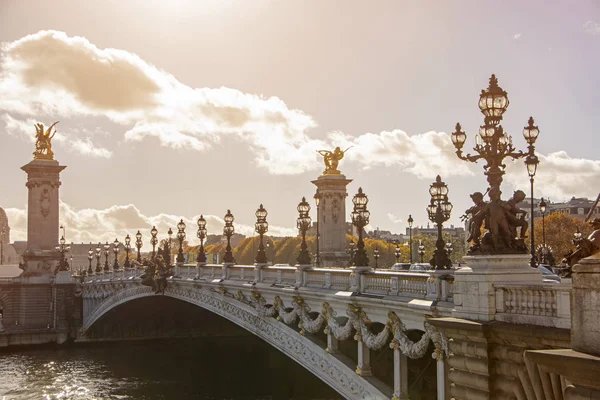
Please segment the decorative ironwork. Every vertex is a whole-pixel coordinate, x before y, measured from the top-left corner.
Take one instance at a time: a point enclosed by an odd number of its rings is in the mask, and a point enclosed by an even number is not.
[[[140,264],[142,262],[141,253],[141,249],[143,245],[142,239],[142,235],[140,231],[138,229],[138,231],[136,234],[136,240],[137,256],[137,260]]]
[[[178,254],[176,260],[177,263],[184,263],[185,259],[183,253],[183,241],[185,240],[186,236],[185,230],[186,226],[183,220],[184,219],[181,219],[177,226],[178,231],[177,236],[178,242],[179,240],[179,245]]]
[[[432,257],[430,263],[436,270],[451,269],[452,263],[448,256],[445,242],[442,236],[443,223],[450,218],[451,212],[453,206],[448,200],[448,186],[442,181],[440,176],[438,175],[435,182],[430,185],[429,192],[431,196],[431,200],[430,204],[427,208],[429,219],[436,224],[438,233],[436,244],[436,248]]]
[[[407,221],[409,228],[409,263],[413,264],[412,263],[413,261],[412,236],[412,228],[414,220],[413,221],[412,215],[409,214],[408,220]]]
[[[207,235],[206,225],[206,221],[202,214],[197,221],[198,228],[197,235],[200,240],[200,245],[199,250],[196,261],[201,265],[205,265],[207,261],[204,246],[204,241]]]
[[[399,244],[400,243],[396,243],[395,252],[396,263],[399,263],[399,259],[401,255],[401,250]]]
[[[233,256],[231,245],[231,238],[235,230],[233,225],[234,217],[229,209],[228,209],[226,214],[224,218],[225,224],[223,232],[227,239],[227,245],[225,253],[223,259],[223,264],[234,264],[235,260]]]
[[[64,236],[62,236],[59,242],[59,246],[58,244],[55,248],[61,255],[61,258],[58,264],[55,272],[60,271],[68,271],[69,269],[69,265],[66,259],[65,254],[71,250],[70,246],[66,245],[66,241]]]
[[[358,241],[353,258],[353,266],[369,266],[369,260],[364,248],[363,233],[364,228],[369,222],[370,212],[367,210],[368,198],[363,192],[361,187],[358,192],[354,197],[352,201],[354,205],[353,212],[351,213],[353,225],[358,229]]]
[[[266,210],[261,203],[255,214],[258,221],[255,224],[255,230],[259,235],[259,245],[255,260],[256,264],[267,264],[267,257],[264,246],[263,239],[264,234],[268,231],[268,223],[266,219],[268,214]]]
[[[477,154],[473,155],[469,154],[463,155],[462,149],[466,140],[466,136],[459,122],[456,126],[456,131],[452,133],[451,139],[456,149],[456,154],[460,159],[471,162],[476,162],[481,159],[486,161],[484,168],[489,186],[489,193],[490,201],[486,203],[473,197],[480,192],[475,193],[471,196],[477,208],[471,208],[467,214],[472,216],[469,238],[474,242],[468,252],[472,254],[513,253],[526,253],[527,249],[523,240],[526,223],[523,218],[522,211],[516,206],[515,196],[507,202],[502,201],[500,188],[505,170],[504,158],[510,158],[515,159],[524,158],[530,176],[533,199],[533,177],[539,161],[535,153],[534,144],[539,134],[539,129],[534,124],[533,118],[529,117],[528,126],[524,129],[523,134],[529,145],[528,152],[517,151],[513,145],[511,136],[505,133],[500,123],[509,104],[507,93],[499,87],[496,77],[492,75],[487,89],[480,92],[479,107],[484,116],[484,125],[480,126],[479,134],[476,138],[476,144],[473,149]],[[486,224],[487,231],[479,241],[479,230],[484,220]],[[533,231],[531,235],[532,255],[532,265],[534,264],[533,237]],[[516,238],[516,229],[521,226],[521,238]],[[533,207],[531,220],[533,220]]]
[[[91,247],[88,252],[88,259],[89,263],[87,271],[88,276],[89,275],[93,274],[94,271],[92,267],[92,261],[94,257],[94,251]]]
[[[96,252],[96,264],[95,273],[98,274],[102,272],[101,260],[102,246],[100,242],[99,242],[95,250]]]
[[[105,243],[104,248],[105,260],[104,267],[104,271],[107,272],[110,270],[108,258],[109,258],[110,248],[110,246],[108,242]]]
[[[300,202],[297,207],[297,211],[299,212],[299,216],[297,220],[297,227],[299,230],[302,237],[301,248],[297,260],[298,265],[311,265],[311,259],[309,251],[307,246],[306,239],[306,233],[310,227],[311,221],[309,214],[310,206],[304,196]]]
[[[118,261],[118,254],[120,250],[119,245],[121,244],[120,243],[117,238],[115,240],[113,243],[114,260],[113,269],[115,271],[119,270],[120,267]]]
[[[124,263],[124,267],[125,269],[129,269],[131,266],[131,264],[129,258],[129,253],[131,249],[131,237],[127,234],[124,241],[125,245],[124,246],[126,253],[126,258]]]
[[[153,248],[152,253],[152,260],[154,260],[156,256],[156,245],[158,244],[158,240],[157,235],[158,231],[154,225],[151,231],[151,244]]]
[[[377,247],[374,251],[375,267],[375,269],[378,268],[378,260],[380,257],[380,252],[378,248]]]

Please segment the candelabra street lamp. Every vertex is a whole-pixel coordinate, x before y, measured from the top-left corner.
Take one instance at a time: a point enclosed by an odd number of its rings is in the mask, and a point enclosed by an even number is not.
[[[93,274],[92,261],[94,257],[94,251],[91,247],[88,252],[88,259],[89,263],[87,271],[88,276],[89,275]]]
[[[185,259],[183,253],[183,242],[186,237],[185,230],[186,226],[183,220],[184,219],[181,219],[177,226],[178,231],[177,236],[178,242],[179,240],[179,245],[178,254],[176,260],[177,263],[184,263]]]
[[[61,259],[58,266],[58,271],[68,271],[69,269],[69,265],[64,254],[70,251],[70,246],[66,245],[66,241],[63,235],[60,240],[58,245],[54,248],[61,254]]]
[[[158,231],[154,225],[151,231],[151,244],[153,248],[152,253],[152,259],[153,261],[156,257],[156,246],[158,243],[158,239],[157,237]]]
[[[130,234],[127,234],[124,241],[125,245],[124,246],[126,253],[126,258],[124,263],[124,267],[125,269],[129,269],[131,266],[129,258],[129,253],[131,249],[131,239],[129,235]]]
[[[452,265],[451,260],[449,259],[442,233],[443,222],[447,221],[450,217],[451,211],[453,206],[448,200],[448,186],[442,181],[440,176],[438,175],[435,182],[430,185],[429,191],[431,196],[431,200],[430,204],[427,208],[429,219],[437,225],[438,234],[436,244],[436,248],[430,263],[436,270],[449,269]]]
[[[476,138],[476,144],[473,149],[477,154],[473,155],[469,154],[463,155],[462,150],[466,140],[466,135],[462,130],[460,123],[456,124],[456,131],[452,133],[451,139],[456,149],[456,154],[460,159],[471,162],[476,162],[481,159],[486,161],[484,168],[489,186],[489,192],[490,202],[480,209],[477,215],[473,215],[473,230],[477,232],[485,219],[487,228],[492,227],[483,237],[481,243],[477,234],[473,237],[474,244],[469,250],[470,254],[485,254],[506,253],[510,254],[527,253],[527,248],[523,242],[524,238],[516,239],[511,228],[506,229],[506,220],[513,226],[522,226],[523,222],[519,220],[506,210],[501,210],[501,193],[500,188],[505,172],[504,158],[510,158],[515,159],[524,158],[531,179],[532,197],[533,203],[533,176],[537,167],[538,161],[535,151],[534,144],[539,134],[538,128],[534,124],[533,118],[529,118],[529,125],[524,129],[523,134],[529,145],[528,152],[517,151],[513,145],[511,136],[506,133],[500,123],[509,104],[507,92],[499,87],[496,77],[492,75],[487,89],[480,92],[479,107],[484,116],[484,125],[480,126],[479,134]],[[533,249],[533,231],[531,236]],[[536,261],[532,259],[532,267]],[[534,257],[534,249],[531,256]]]
[[[378,260],[380,256],[379,252],[380,253],[378,248],[377,247],[374,251],[375,267],[376,270],[378,267]]]
[[[136,241],[137,255],[137,259],[138,263],[141,263],[142,259],[141,258],[141,249],[143,245],[142,239],[142,235],[140,231],[138,229],[138,231],[135,236],[136,236]]]
[[[399,263],[399,259],[401,255],[401,251],[400,248],[399,243],[396,243],[395,252],[396,263]]]
[[[316,253],[315,264],[318,268],[321,264],[320,255],[320,241],[319,220],[320,220],[319,207],[321,196],[319,192],[319,189],[317,187],[314,197],[315,202],[317,209],[316,233]]]
[[[452,242],[449,240],[447,243],[446,241],[445,248],[449,258],[453,251],[454,250]]]
[[[418,253],[420,257],[420,263],[424,263],[425,247],[420,241],[420,243],[418,249]]]
[[[268,231],[268,223],[266,219],[268,214],[266,210],[261,203],[255,214],[258,221],[255,224],[255,230],[259,235],[259,245],[255,260],[255,264],[267,264],[267,256],[265,250],[263,239],[264,234]]]
[[[306,242],[306,233],[310,227],[311,221],[309,214],[310,206],[304,196],[300,202],[297,207],[297,211],[299,212],[299,216],[297,220],[297,227],[299,230],[302,237],[301,248],[297,260],[298,265],[311,265],[311,259]]]
[[[413,261],[412,250],[412,228],[414,220],[413,221],[412,215],[409,214],[409,217],[407,221],[408,222],[409,230],[409,263],[413,264],[412,263]]]
[[[99,242],[95,250],[96,250],[96,266],[95,271],[98,275],[101,271],[102,273],[101,260],[100,262],[101,257],[102,247],[101,243]]]
[[[547,251],[546,247],[545,232],[545,214],[547,206],[547,205],[543,197],[542,197],[539,205],[542,217],[542,240],[543,246],[542,257],[542,263],[546,264],[547,263],[546,256]]]
[[[525,161],[527,168],[528,174],[530,178],[530,191],[531,195],[530,214],[530,246],[531,254],[530,265],[533,269],[537,267],[537,262],[535,254],[535,245],[534,222],[535,221],[534,214],[534,179],[539,161],[537,156],[534,154],[527,157]]]
[[[354,265],[355,244],[355,243],[352,239],[348,245],[348,249],[347,247],[346,251],[348,254],[350,259],[349,264],[350,266]]]
[[[120,267],[118,263],[118,254],[120,249],[119,248],[120,243],[117,238],[113,243],[114,262],[113,266],[113,270],[119,270]]]
[[[165,260],[166,264],[170,266],[171,264],[171,258],[172,240],[173,232],[171,228],[169,228],[168,233],[167,231],[168,237],[167,242],[163,251],[163,259]]]
[[[199,250],[196,261],[201,265],[205,265],[207,262],[204,246],[204,241],[207,235],[206,225],[206,221],[202,214],[197,222],[198,227],[197,236],[200,240],[200,245]]]
[[[105,242],[107,243],[103,246],[104,248],[105,261],[104,266],[104,271],[108,272],[110,270],[108,258],[109,258],[110,248],[110,246],[108,242]]]
[[[234,217],[229,209],[228,209],[226,214],[224,218],[225,224],[223,232],[227,239],[227,245],[225,253],[223,259],[223,264],[234,264],[235,260],[233,256],[231,245],[231,237],[235,231],[233,225]]]
[[[365,267],[369,266],[369,262],[368,257],[364,248],[363,233],[364,228],[369,222],[370,213],[367,209],[368,197],[363,193],[362,188],[359,188],[358,192],[352,200],[354,205],[353,211],[351,214],[353,223],[356,227],[358,231],[358,241],[356,250],[353,257],[353,266],[357,267]]]

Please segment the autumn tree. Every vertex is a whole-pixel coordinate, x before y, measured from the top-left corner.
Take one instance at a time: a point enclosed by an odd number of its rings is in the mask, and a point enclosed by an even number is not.
[[[554,212],[545,217],[543,225],[542,218],[536,218],[534,222],[534,235],[536,247],[543,243],[544,237],[543,231],[545,230],[545,241],[547,245],[551,247],[553,254],[558,264],[564,255],[574,248],[572,241],[574,233],[579,229],[585,238],[591,233],[592,229],[590,225],[584,222],[582,219],[558,212]]]

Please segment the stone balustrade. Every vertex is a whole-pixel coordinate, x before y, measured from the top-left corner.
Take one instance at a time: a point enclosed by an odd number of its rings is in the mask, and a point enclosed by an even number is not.
[[[571,283],[563,284],[544,284],[535,286],[531,285],[507,284],[495,285],[496,299],[496,320],[519,324],[527,324],[570,329],[571,325],[570,314],[570,296],[572,288]]]

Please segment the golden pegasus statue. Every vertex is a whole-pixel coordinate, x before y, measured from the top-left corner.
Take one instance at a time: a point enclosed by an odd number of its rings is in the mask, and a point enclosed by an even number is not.
[[[54,154],[51,147],[51,141],[57,132],[55,128],[53,133],[52,130],[58,122],[58,121],[51,125],[48,129],[44,131],[44,127],[42,123],[35,124],[36,130],[36,148],[33,154],[35,160],[53,160],[53,156]]]

